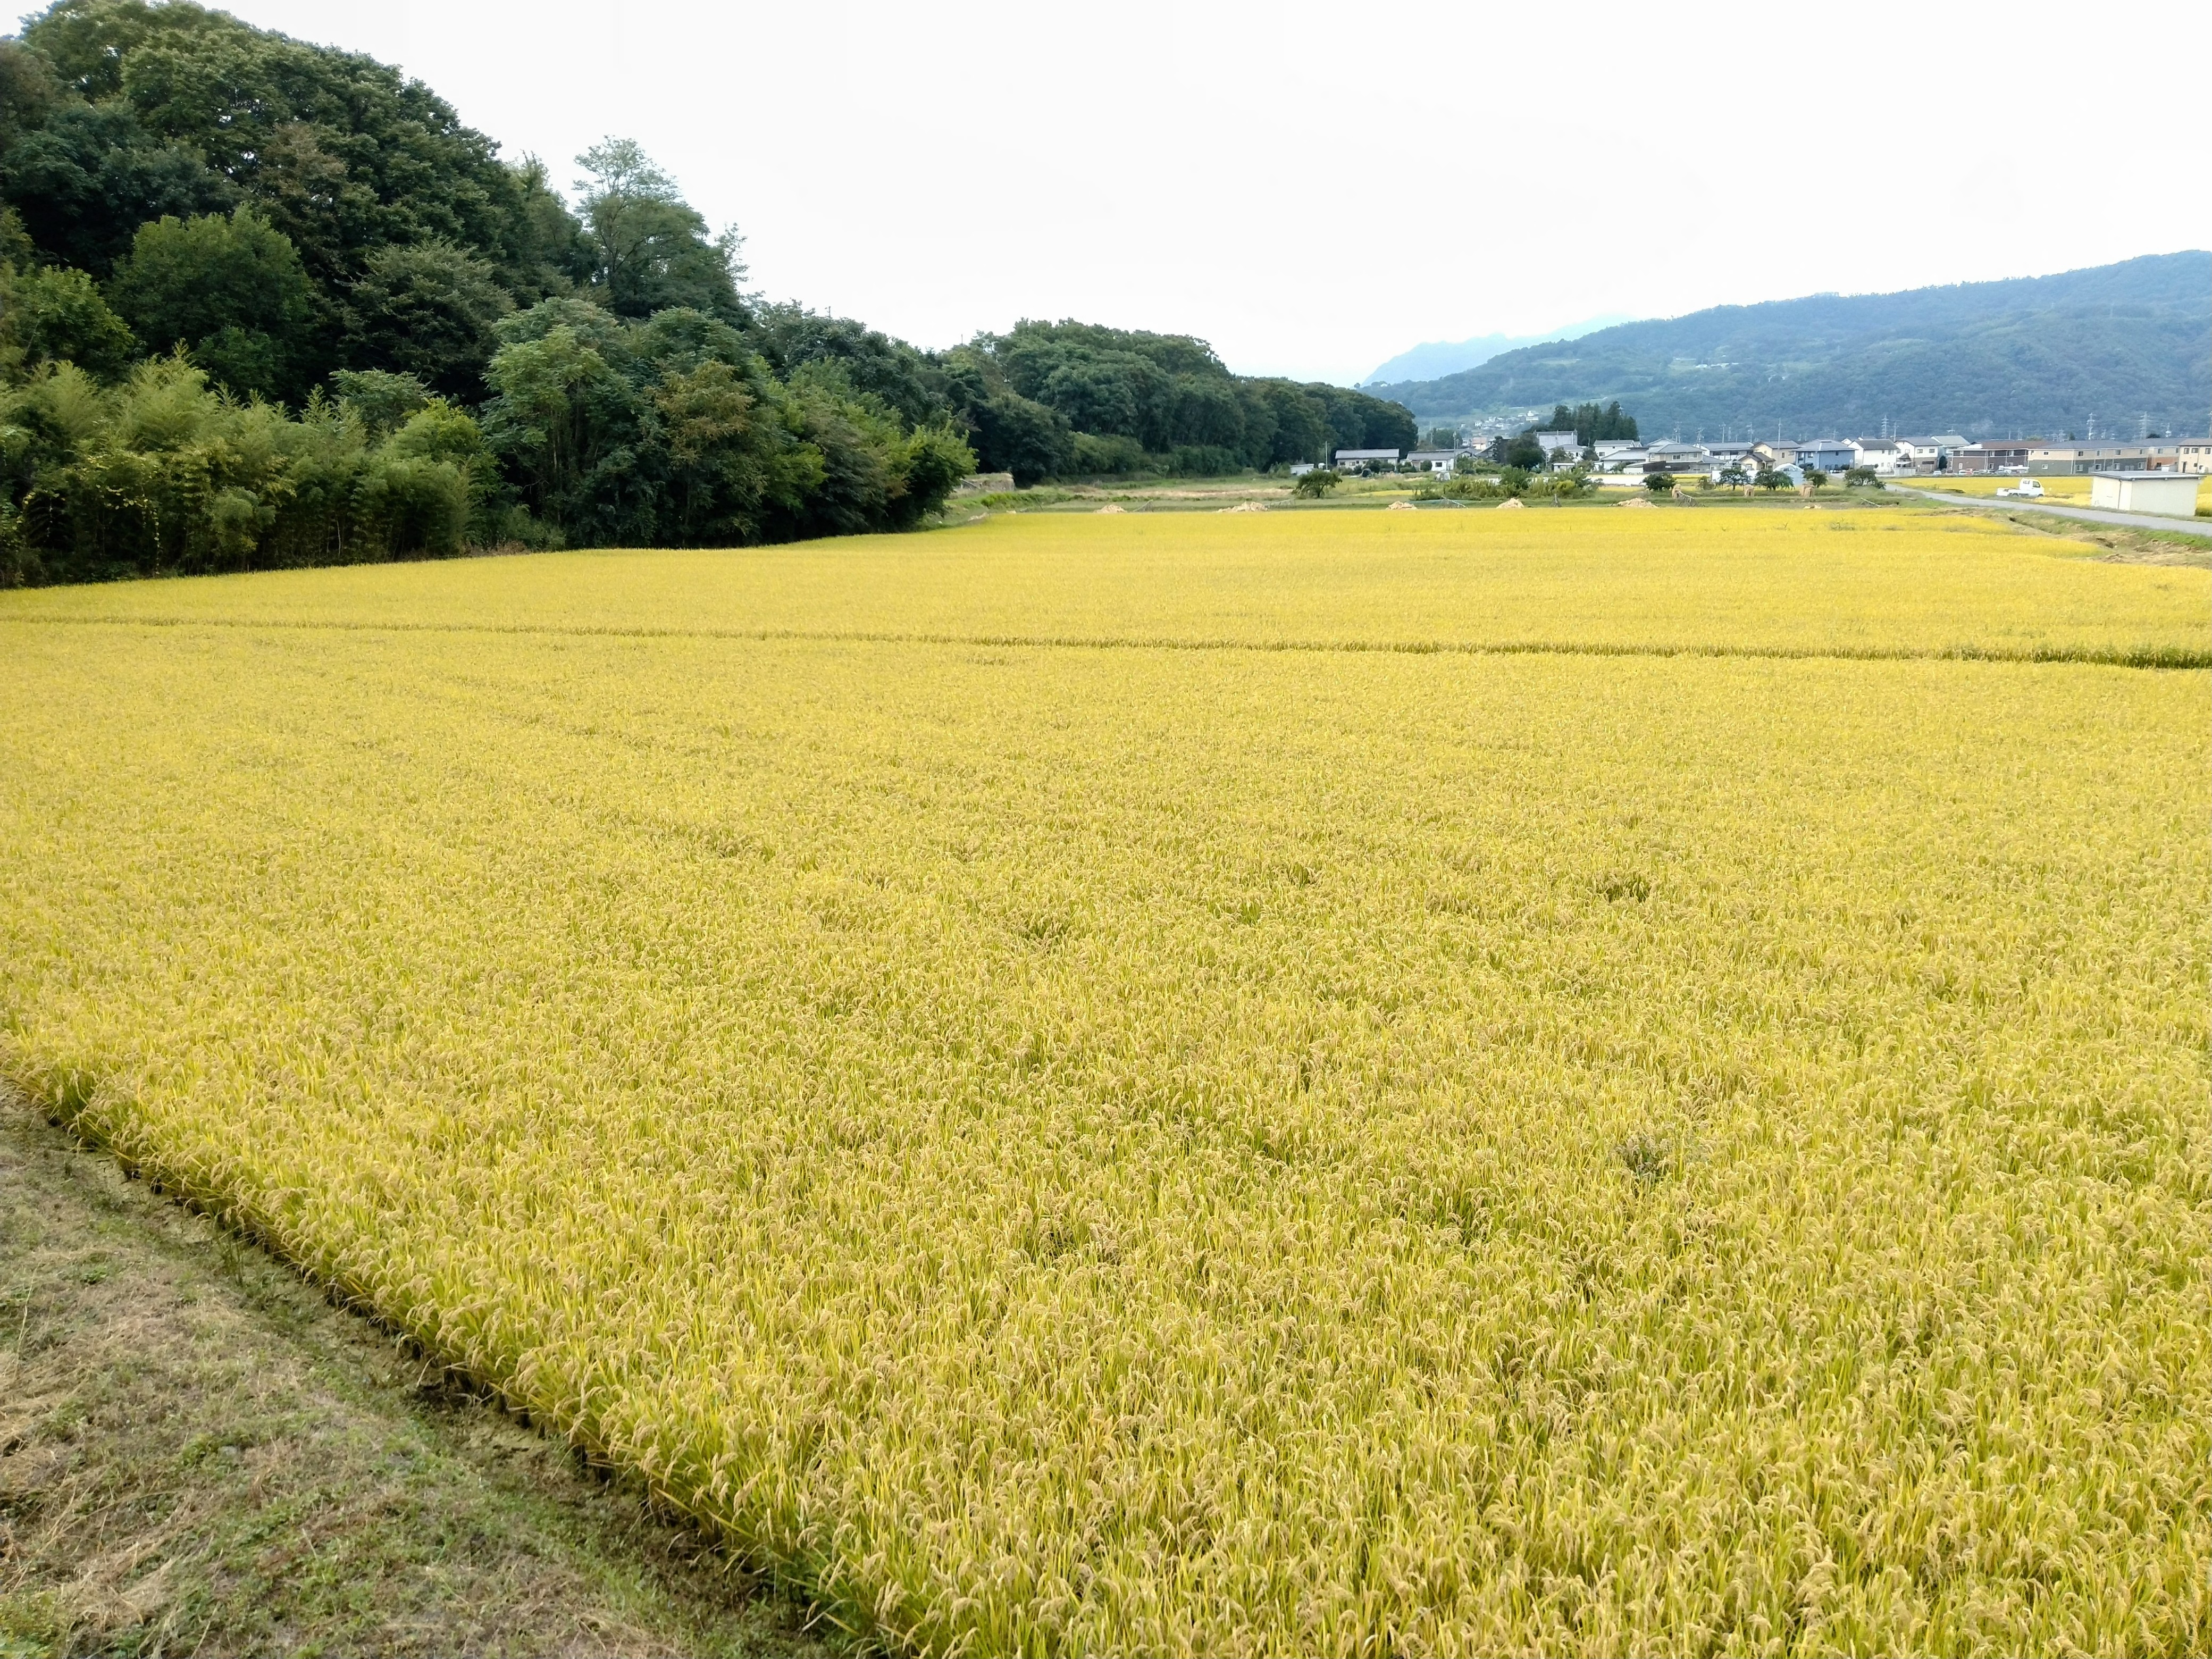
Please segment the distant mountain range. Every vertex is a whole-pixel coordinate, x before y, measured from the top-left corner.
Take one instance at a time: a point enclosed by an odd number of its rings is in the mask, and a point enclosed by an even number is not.
[[[1850,296],[1823,295],[1607,327],[1578,338],[1520,347],[1449,375],[1366,386],[1422,416],[1516,415],[1566,404],[1620,400],[1647,436],[1774,433],[1796,437],[1896,430],[2038,434],[2136,433],[2144,418],[2159,433],[2204,432],[2212,400],[2212,254],[2193,250],[2045,276]]]
[[[1498,332],[1455,342],[1426,342],[1398,355],[1377,368],[1361,385],[1390,382],[1415,382],[1453,374],[1480,365],[1510,350],[1542,343],[1576,340],[1601,329],[1632,320],[1626,313],[1610,313],[1541,334],[1512,337]]]

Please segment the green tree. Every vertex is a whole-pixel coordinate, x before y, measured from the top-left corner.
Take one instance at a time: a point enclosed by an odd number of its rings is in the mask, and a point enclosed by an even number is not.
[[[1325,459],[1336,448],[1413,448],[1419,439],[1414,418],[1403,407],[1346,388],[1233,376],[1203,340],[1067,321],[1048,323],[1028,320],[1005,335],[978,340],[1015,393],[1050,408],[1079,433],[1132,439],[1172,467],[1231,468]]]
[[[673,541],[687,545],[743,544],[760,538],[764,509],[778,505],[788,512],[799,511],[816,471],[805,458],[795,466],[783,465],[785,447],[774,405],[764,405],[741,373],[727,362],[710,359],[689,368],[670,365],[652,393],[671,453],[669,514]]]
[[[1595,403],[1584,403],[1571,408],[1563,403],[1555,406],[1548,429],[1575,431],[1577,448],[1586,449],[1597,441],[1619,439],[1633,440],[1638,435],[1634,417],[1624,414],[1617,399],[1604,408]]]
[[[497,345],[495,325],[514,307],[489,263],[441,239],[422,244],[380,247],[367,256],[362,276],[353,284],[347,300],[346,360],[358,367],[414,374],[441,394],[473,398],[483,393],[483,371]]]
[[[395,431],[431,402],[430,388],[416,375],[379,370],[339,370],[331,376],[342,408],[361,421],[368,431],[378,435]]]
[[[576,159],[586,175],[575,183],[593,257],[592,286],[616,314],[639,319],[671,307],[684,307],[737,322],[744,317],[737,287],[746,269],[738,258],[741,243],[733,228],[710,239],[704,218],[684,201],[672,179],[652,162],[634,140],[609,137]]]
[[[961,433],[948,421],[930,423],[907,434],[897,459],[901,483],[889,515],[893,528],[909,528],[925,517],[941,513],[957,486],[976,471],[975,454]]]
[[[1677,482],[1674,475],[1662,471],[1646,474],[1643,482],[1646,490],[1656,495],[1670,494]]]
[[[1816,491],[1829,482],[1829,474],[1818,469],[1808,468],[1804,473],[1805,482]]]
[[[1329,458],[1331,433],[1325,404],[1307,389],[1281,379],[1264,379],[1246,383],[1253,397],[1264,402],[1272,418],[1267,452],[1255,465],[1278,465],[1297,462],[1326,462]]]
[[[984,470],[1009,472],[1017,487],[1026,488],[1069,470],[1075,464],[1075,434],[1064,416],[1049,408],[1011,392],[994,393],[966,410],[974,444]]]
[[[0,264],[0,374],[45,362],[70,362],[106,380],[121,375],[138,355],[138,343],[84,271],[52,267],[21,270]]]
[[[630,360],[618,323],[594,305],[574,300],[555,300],[516,315],[501,326],[504,343],[488,367],[486,378],[495,394],[486,405],[485,437],[532,511],[559,528],[567,539],[585,544],[651,544],[658,529],[653,470],[648,451],[650,405],[622,370]]]
[[[955,422],[964,431],[982,471],[1011,472],[1017,487],[1026,488],[1048,477],[1088,470],[1077,461],[1075,433],[1060,412],[1023,396],[1012,386],[1001,362],[983,345],[957,346],[937,358],[934,364]]]
[[[538,157],[528,155],[507,167],[516,199],[500,250],[506,257],[495,261],[500,279],[518,305],[533,304],[542,299],[568,295],[589,281],[594,267],[594,250],[590,236],[550,184],[550,171]]]
[[[1319,499],[1334,490],[1341,482],[1340,477],[1334,470],[1317,468],[1298,476],[1293,482],[1292,488],[1295,494],[1303,498]]]
[[[1168,381],[1156,368],[1139,360],[1078,357],[1057,363],[1037,387],[1036,398],[1062,415],[1074,429],[1105,435],[1127,435],[1137,439],[1149,448],[1165,448],[1175,434],[1163,408]]]
[[[1123,435],[1103,436],[1081,432],[1073,434],[1071,459],[1060,475],[1083,477],[1132,475],[1159,468],[1162,463],[1147,453],[1135,439]]]
[[[738,330],[702,312],[675,307],[629,324],[587,301],[556,298],[507,319],[498,326],[502,343],[486,372],[495,393],[485,407],[484,437],[538,520],[574,544],[715,544],[904,528],[940,508],[953,485],[976,464],[965,437],[945,419],[910,426],[883,399],[855,387],[842,361],[824,357],[803,365],[783,384]]]
[[[137,226],[152,218],[229,210],[241,193],[187,144],[158,139],[143,130],[135,112],[123,103],[93,106],[70,100],[53,110],[36,129],[19,134],[0,154],[0,195],[18,214],[40,254],[106,278],[129,252]]]
[[[334,304],[369,249],[441,238],[470,249],[520,282],[526,241],[521,234],[528,178],[501,163],[493,141],[461,124],[449,105],[396,69],[359,54],[297,41],[184,0],[157,5],[141,0],[60,0],[25,27],[23,45],[43,58],[75,106],[126,111],[152,143],[178,148],[214,173],[292,240],[320,294]]]
[[[1771,493],[1790,486],[1790,480],[1785,472],[1769,467],[1762,466],[1753,480],[1755,486],[1764,489]]]
[[[217,379],[234,391],[279,397],[290,394],[298,384],[297,351],[312,316],[312,297],[306,273],[290,240],[246,207],[229,216],[204,215],[185,221],[169,216],[142,226],[111,288],[114,305],[145,343],[159,352],[181,344]]]
[[[756,307],[746,331],[748,337],[778,375],[787,377],[809,362],[830,359],[842,363],[855,390],[878,397],[911,426],[940,422],[955,412],[956,404],[948,365],[856,320],[823,315],[791,302]]]

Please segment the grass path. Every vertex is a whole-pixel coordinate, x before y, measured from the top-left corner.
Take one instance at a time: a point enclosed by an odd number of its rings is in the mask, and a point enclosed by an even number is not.
[[[367,1322],[336,1310],[286,1267],[125,1176],[105,1153],[81,1149],[13,1098],[0,1098],[0,1655],[16,1659],[53,1653],[820,1654],[788,1604],[758,1593],[694,1538],[648,1516],[635,1497],[584,1477],[555,1444],[443,1382]]]

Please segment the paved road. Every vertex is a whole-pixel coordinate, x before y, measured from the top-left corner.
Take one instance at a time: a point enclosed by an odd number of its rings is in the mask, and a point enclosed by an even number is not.
[[[2212,539],[2212,520],[2108,510],[2008,497],[1974,496],[1914,489],[1891,483],[1887,488],[1923,499],[1951,505],[1972,505],[2006,511],[2024,510],[2141,530],[2175,531]]]

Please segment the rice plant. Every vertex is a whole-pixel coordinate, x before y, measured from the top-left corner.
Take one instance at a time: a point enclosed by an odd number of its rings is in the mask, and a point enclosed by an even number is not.
[[[0,1066],[131,1161],[233,1218],[890,1644],[931,1652],[2201,1651],[2212,1637],[2212,1322],[2208,1322],[2206,673],[2051,657],[2204,647],[2205,572],[2105,566],[1935,520],[1833,537],[1817,515],[1492,515],[1022,518],[887,546],[476,562],[0,597]],[[1541,640],[1589,650],[1243,649],[1291,639],[1370,647]]]

